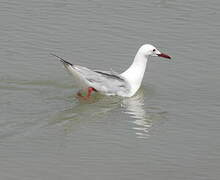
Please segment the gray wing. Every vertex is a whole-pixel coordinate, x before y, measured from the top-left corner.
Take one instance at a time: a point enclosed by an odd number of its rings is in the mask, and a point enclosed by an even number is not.
[[[81,85],[83,87],[89,86],[94,88],[98,91],[109,95],[119,95],[123,96],[123,95],[128,93],[130,89],[129,85],[125,79],[119,74],[113,71],[108,71],[92,70],[88,69],[88,68],[72,64],[60,57],[54,54],[50,54],[52,55],[60,59],[60,60],[64,65],[66,69],[70,72]]]
[[[98,91],[103,92],[110,95],[121,95],[129,92],[129,85],[125,79],[119,74],[115,72],[111,71],[110,71],[90,70],[90,69],[80,66],[74,66],[81,75],[89,82],[90,86],[94,88]]]

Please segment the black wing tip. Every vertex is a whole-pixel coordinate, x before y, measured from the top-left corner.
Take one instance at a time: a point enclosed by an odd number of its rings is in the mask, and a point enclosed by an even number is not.
[[[52,53],[49,54],[53,56],[54,56],[59,59],[60,59],[61,62],[65,64],[67,64],[71,66],[74,66],[72,65],[74,64],[70,63],[57,55]]]

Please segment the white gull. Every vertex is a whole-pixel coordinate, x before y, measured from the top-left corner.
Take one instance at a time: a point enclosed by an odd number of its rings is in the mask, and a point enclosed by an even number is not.
[[[67,70],[72,74],[79,87],[87,91],[85,98],[89,98],[92,92],[95,91],[105,95],[115,95],[125,97],[131,97],[137,92],[141,85],[144,75],[147,63],[149,56],[157,56],[166,58],[171,59],[171,57],[157,50],[154,46],[149,44],[145,44],[140,47],[135,57],[133,62],[127,70],[120,74],[116,72],[110,71],[92,70],[82,66],[72,64],[54,54],[53,55],[60,59],[60,60],[64,65]],[[81,92],[77,94],[82,97]]]

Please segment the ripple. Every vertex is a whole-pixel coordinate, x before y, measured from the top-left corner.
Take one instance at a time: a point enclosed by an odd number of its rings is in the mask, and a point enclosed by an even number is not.
[[[166,112],[162,112],[160,108],[156,107],[150,107],[152,106],[147,107],[145,106],[144,99],[144,89],[140,89],[136,95],[130,98],[123,99],[122,104],[122,105],[124,108],[124,112],[134,119],[132,122],[134,125],[132,129],[134,130],[136,135],[137,135],[137,138],[145,138],[149,137],[150,131],[155,121],[164,119],[165,117]]]

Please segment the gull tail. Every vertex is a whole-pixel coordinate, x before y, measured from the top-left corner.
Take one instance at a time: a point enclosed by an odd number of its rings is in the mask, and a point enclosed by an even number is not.
[[[54,56],[59,59],[60,59],[60,60],[64,65],[65,67],[69,65],[69,66],[73,66],[73,64],[71,64],[71,63],[56,55],[52,53],[49,54],[53,56]]]
[[[63,64],[64,66],[71,75],[73,75],[74,78],[77,83],[82,88],[89,87],[89,83],[88,82],[77,69],[79,69],[71,63],[56,55],[52,53],[49,54],[53,56],[54,56],[60,60]]]
[[[60,60],[63,64],[65,68],[66,68],[69,73],[76,77],[77,75],[78,77],[78,74],[73,64],[56,55],[52,53],[49,54],[53,56],[54,56]]]

